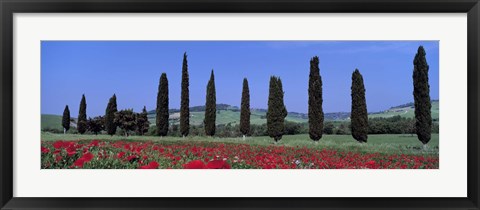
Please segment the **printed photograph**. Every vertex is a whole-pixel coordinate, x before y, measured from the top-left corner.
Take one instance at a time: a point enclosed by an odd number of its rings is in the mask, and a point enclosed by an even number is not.
[[[41,169],[439,169],[439,41],[329,41],[314,40],[310,41],[41,41]]]

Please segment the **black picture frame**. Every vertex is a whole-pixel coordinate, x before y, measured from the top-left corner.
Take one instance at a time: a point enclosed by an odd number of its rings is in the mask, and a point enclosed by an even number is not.
[[[319,0],[160,0],[71,0],[0,0],[1,18],[1,53],[0,60],[1,66],[0,103],[0,134],[1,138],[0,151],[1,158],[0,173],[0,203],[1,209],[65,209],[69,208],[84,209],[374,209],[479,209],[479,148],[478,139],[480,130],[478,122],[479,116],[479,63],[480,59],[479,46],[479,20],[480,6],[478,0]],[[13,123],[13,38],[13,13],[120,13],[201,13],[205,12],[218,13],[257,13],[261,12],[270,13],[327,13],[467,13],[468,23],[468,155],[468,180],[467,197],[463,198],[306,198],[149,198],[21,198],[13,197]]]

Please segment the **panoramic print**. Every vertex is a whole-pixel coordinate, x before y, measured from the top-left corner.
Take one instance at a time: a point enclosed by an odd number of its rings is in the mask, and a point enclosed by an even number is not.
[[[360,169],[439,169],[439,41],[41,41],[41,169]]]

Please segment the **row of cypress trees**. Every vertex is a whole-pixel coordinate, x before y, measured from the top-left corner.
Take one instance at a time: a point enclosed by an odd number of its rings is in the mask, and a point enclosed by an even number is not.
[[[414,66],[413,75],[415,114],[415,129],[418,139],[425,145],[430,141],[431,137],[432,122],[431,113],[431,103],[428,76],[429,67],[426,60],[426,53],[423,46],[419,46],[413,62]],[[316,56],[311,59],[310,64],[309,86],[308,90],[309,96],[308,104],[309,104],[308,114],[309,120],[309,135],[312,140],[317,141],[322,138],[324,117],[322,107],[323,100],[322,97],[322,81],[319,72],[319,60]],[[368,138],[368,114],[367,110],[363,77],[357,68],[352,74],[351,97],[351,130],[353,138],[362,143],[366,143]]]
[[[432,120],[431,115],[431,103],[429,94],[428,73],[429,67],[426,60],[424,47],[420,45],[414,59],[414,67],[413,76],[415,108],[416,132],[419,139],[423,144],[427,144],[431,137]],[[322,88],[322,80],[319,67],[319,59],[316,55],[310,61],[310,69],[308,91],[308,107],[309,137],[316,142],[322,138],[324,123]],[[353,138],[362,143],[366,143],[368,138],[368,118],[363,77],[357,68],[352,74],[351,95],[351,129]],[[284,94],[281,79],[271,75],[269,87],[268,109],[266,114],[268,135],[276,141],[281,139],[284,133],[284,125],[287,112],[284,102]],[[169,102],[168,81],[166,73],[161,73],[157,96],[156,117],[156,135],[161,136],[166,136],[169,128]],[[181,91],[180,118],[180,132],[183,137],[189,135],[189,120],[190,116],[189,109],[189,80],[187,54],[185,52],[183,56]],[[214,72],[212,69],[207,86],[204,123],[206,136],[215,136],[216,106],[216,96]],[[240,121],[240,130],[244,138],[250,131],[250,96],[248,80],[244,78],[242,91]],[[105,115],[105,129],[109,135],[115,134],[118,123],[114,122],[117,111],[116,96],[115,94],[110,98]],[[78,117],[77,128],[80,133],[85,133],[87,125],[85,96],[82,95]],[[64,116],[62,122],[63,127],[68,131],[70,119],[70,113],[67,105],[64,111]]]

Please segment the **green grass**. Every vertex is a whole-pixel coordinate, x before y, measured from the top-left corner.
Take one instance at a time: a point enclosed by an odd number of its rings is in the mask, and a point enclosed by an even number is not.
[[[235,125],[239,123],[240,115],[240,111],[226,110],[218,110],[217,112],[216,125],[226,124],[230,123],[231,125]],[[259,111],[251,111],[251,124],[260,125],[266,123],[265,114],[267,113]],[[190,125],[202,125],[204,118],[204,112],[190,112]],[[308,119],[301,118],[292,116],[286,116],[286,120],[293,122],[301,123],[308,122]],[[149,115],[148,117],[151,125],[155,125],[155,115]],[[178,120],[174,123],[178,125]]]
[[[62,116],[58,115],[42,114],[41,117],[41,125],[42,129],[47,129],[45,128],[54,129],[63,130],[62,123]]]
[[[364,144],[357,143],[350,135],[324,135],[322,139],[317,143],[315,143],[309,139],[308,134],[300,135],[286,135],[275,145],[279,146],[282,145],[296,147],[305,147],[317,149],[333,149],[339,151],[347,151],[365,153],[398,154],[427,155],[431,155],[438,156],[439,134],[432,134],[432,139],[428,144],[427,149],[423,149],[421,144],[416,137],[408,134],[395,134],[369,135],[368,143]],[[163,138],[151,136],[131,136],[127,138],[122,136],[95,135],[55,134],[44,132],[43,131],[41,137],[43,141],[68,140],[91,140],[95,139],[106,140],[118,140],[141,141],[151,140],[168,143],[189,142],[209,142],[238,143],[256,145],[273,145],[273,140],[269,137],[265,136],[259,137],[249,137],[244,141],[240,138],[222,138],[194,136],[185,138],[177,137],[163,137]]]
[[[414,118],[415,114],[414,112],[414,108],[410,107],[406,107],[404,108],[396,108],[387,110],[381,113],[371,114],[370,113],[369,118],[374,118],[381,117],[386,118],[396,116],[398,115],[402,117],[409,118]],[[432,119],[439,119],[439,102],[437,101],[433,101],[431,105],[432,105],[431,109]]]

